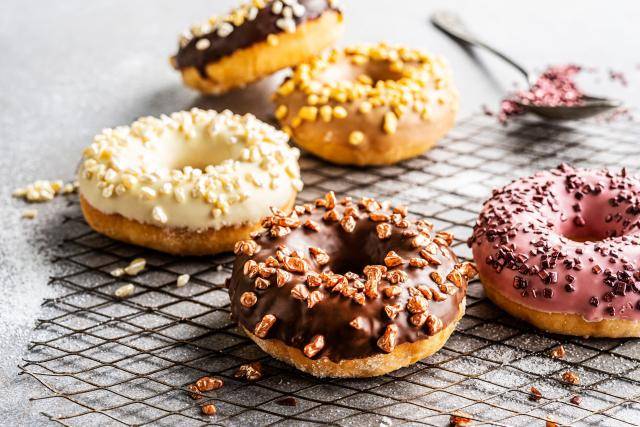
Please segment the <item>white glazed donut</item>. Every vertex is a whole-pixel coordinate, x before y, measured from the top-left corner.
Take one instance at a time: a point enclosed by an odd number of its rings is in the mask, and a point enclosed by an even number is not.
[[[112,238],[171,253],[185,255],[209,254],[232,250],[235,241],[243,239],[260,227],[260,219],[269,213],[270,206],[289,211],[302,187],[298,164],[299,151],[288,146],[288,136],[251,115],[239,116],[228,111],[220,112],[192,109],[157,118],[145,116],[131,125],[104,130],[85,151],[79,172],[79,184],[81,204],[85,218],[92,228]]]

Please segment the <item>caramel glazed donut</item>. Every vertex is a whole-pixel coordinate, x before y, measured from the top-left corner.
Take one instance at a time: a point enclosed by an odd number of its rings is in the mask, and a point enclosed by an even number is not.
[[[234,243],[260,228],[260,219],[269,213],[269,206],[277,206],[286,211],[290,211],[298,191],[302,188],[297,161],[299,150],[288,147],[288,136],[250,115],[240,116],[227,111],[221,113],[194,109],[156,118],[146,116],[128,126],[104,130],[85,151],[79,172],[79,186],[81,206],[86,220],[93,229],[112,238],[178,255],[203,255],[232,250]]]
[[[300,63],[334,44],[342,33],[343,16],[335,0],[255,0],[239,7],[226,16],[220,17],[213,16],[205,23],[192,28],[181,35],[178,54],[171,58],[172,66],[181,72],[185,84],[203,93],[210,94],[219,94],[241,87],[280,70]]]
[[[575,169],[565,164],[556,169],[542,172],[514,182],[495,193],[485,204],[470,241],[483,285],[489,298],[509,313],[547,331],[568,335],[606,337],[640,337],[640,267],[637,263],[640,259],[640,180],[626,175],[625,169],[617,176],[606,170]]]
[[[333,50],[295,68],[292,76],[282,84],[274,95],[276,106],[275,114],[285,132],[290,134],[299,146],[330,162],[363,166],[390,164],[419,155],[429,149],[453,127],[458,107],[458,94],[453,84],[449,69],[443,59],[430,56],[420,51],[401,47],[391,47],[382,43],[377,45],[348,47],[343,50]]]
[[[410,221],[405,218],[406,208],[391,208],[372,199],[363,199],[356,204],[347,197],[338,203],[332,192],[312,204],[298,205],[289,216],[274,208],[273,215],[265,218],[263,224],[267,230],[248,240],[238,242],[235,249],[237,256],[231,277],[228,282],[232,315],[250,338],[269,354],[306,372],[319,377],[367,377],[381,375],[408,365],[434,353],[442,347],[464,313],[467,282],[476,272],[470,263],[460,264],[450,248],[451,234],[433,232],[432,225],[423,220]]]

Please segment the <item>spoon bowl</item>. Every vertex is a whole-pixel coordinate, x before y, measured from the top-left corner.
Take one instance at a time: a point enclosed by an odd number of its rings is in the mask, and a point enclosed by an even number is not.
[[[517,101],[513,101],[525,111],[532,113],[544,118],[558,120],[574,120],[588,118],[622,106],[620,101],[595,96],[583,95],[582,102],[576,105],[560,105],[550,106],[527,104]],[[535,83],[535,79],[529,71],[510,57],[481,40],[471,32],[458,15],[449,11],[436,11],[430,19],[434,26],[455,40],[470,46],[481,47],[497,56],[518,70],[525,78],[530,89]]]

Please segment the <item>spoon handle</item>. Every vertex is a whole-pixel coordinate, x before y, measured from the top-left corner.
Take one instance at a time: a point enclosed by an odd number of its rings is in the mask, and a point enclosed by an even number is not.
[[[469,45],[483,48],[492,53],[514,67],[526,78],[530,86],[532,84],[531,77],[528,71],[522,66],[510,57],[481,40],[474,35],[464,23],[458,15],[450,11],[441,10],[434,13],[431,17],[431,21],[435,27],[439,29],[454,39],[465,43]]]

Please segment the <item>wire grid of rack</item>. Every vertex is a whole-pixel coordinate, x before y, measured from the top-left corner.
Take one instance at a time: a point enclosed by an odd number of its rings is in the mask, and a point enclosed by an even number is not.
[[[238,331],[229,318],[228,296],[223,284],[230,272],[232,256],[177,258],[115,242],[91,231],[75,208],[60,227],[66,235],[56,262],[62,272],[50,280],[60,295],[44,302],[43,317],[36,324],[36,334],[21,370],[40,384],[33,399],[55,401],[56,413],[42,413],[50,420],[66,425],[199,425],[209,423],[225,425],[305,424],[378,425],[447,425],[452,411],[460,410],[490,425],[542,425],[550,414],[560,424],[632,426],[640,422],[640,340],[585,339],[547,335],[507,316],[485,299],[478,281],[470,285],[466,315],[441,352],[409,367],[378,378],[352,380],[316,379],[269,358]],[[629,122],[609,124],[581,123],[576,127],[525,120],[501,128],[493,118],[478,115],[461,122],[438,146],[427,154],[395,166],[370,169],[339,168],[305,155],[301,161],[306,188],[298,197],[307,202],[331,189],[340,195],[371,196],[408,204],[413,215],[430,218],[438,227],[456,234],[455,249],[462,258],[470,258],[465,242],[483,200],[497,187],[516,177],[565,162],[583,166],[640,169],[640,125]],[[226,386],[206,396],[219,409],[216,417],[202,415],[199,402],[189,398],[186,387],[207,373],[223,378]],[[108,273],[140,255],[147,259],[148,269],[127,281],[135,284],[135,294],[122,302],[112,295],[123,282]],[[252,383],[235,379],[233,373],[240,364],[261,360],[265,376]],[[578,373],[582,384],[571,387],[560,380],[566,369]],[[568,353],[564,360],[550,359],[548,351],[561,343]],[[176,276],[189,273],[191,282],[184,288],[175,287]],[[544,396],[538,401],[530,400],[530,386],[536,386]],[[583,397],[580,406],[569,403],[574,394]]]

